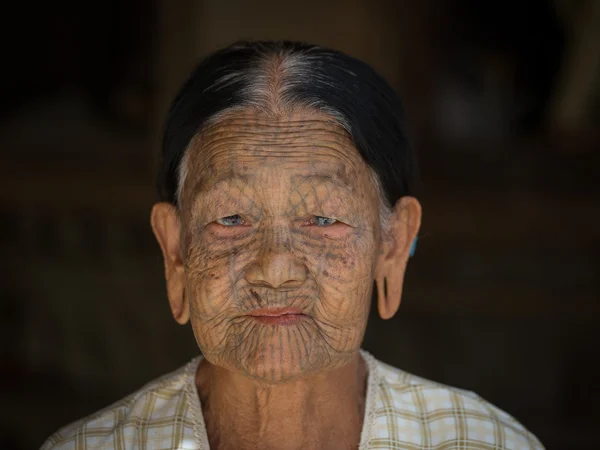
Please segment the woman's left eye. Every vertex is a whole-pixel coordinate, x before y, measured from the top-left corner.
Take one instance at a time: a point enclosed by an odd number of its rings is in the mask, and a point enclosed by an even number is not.
[[[331,225],[337,222],[337,220],[335,219],[330,218],[321,216],[314,216],[314,222],[317,226],[322,227],[330,226]]]
[[[215,221],[219,224],[228,227],[233,227],[238,225],[242,225],[244,222],[242,218],[238,215],[231,215],[233,216],[229,216],[218,219]]]

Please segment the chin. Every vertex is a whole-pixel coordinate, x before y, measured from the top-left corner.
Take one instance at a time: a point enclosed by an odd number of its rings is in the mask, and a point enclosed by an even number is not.
[[[288,339],[288,333],[272,332],[267,331],[266,336],[256,336],[250,350],[246,351],[241,346],[229,354],[234,358],[233,364],[238,372],[241,372],[247,376],[266,384],[276,384],[292,380],[321,369],[317,356],[319,352],[314,339],[307,340],[307,344],[303,344],[301,339],[297,340],[292,336]]]
[[[216,352],[203,352],[208,360],[213,364],[245,376],[265,385],[274,385],[333,370],[343,366],[351,360],[355,352],[348,348],[343,351],[335,351],[328,345],[323,336],[312,321],[305,320],[300,324],[289,324],[285,326],[269,324],[255,324],[247,335],[242,338],[239,334],[232,334],[223,348]]]

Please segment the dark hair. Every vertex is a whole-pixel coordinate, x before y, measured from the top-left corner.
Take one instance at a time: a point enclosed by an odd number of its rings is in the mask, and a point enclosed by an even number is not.
[[[176,205],[181,163],[186,149],[192,139],[210,119],[229,109],[251,105],[268,107],[274,96],[284,105],[301,105],[327,112],[347,130],[365,162],[374,170],[389,206],[393,206],[400,197],[412,194],[417,173],[416,157],[407,140],[402,104],[390,85],[368,65],[341,52],[304,43],[285,41],[266,41],[262,42],[238,42],[207,57],[194,70],[175,98],[168,113],[165,124],[157,185],[161,199]],[[278,77],[274,87],[273,77]]]

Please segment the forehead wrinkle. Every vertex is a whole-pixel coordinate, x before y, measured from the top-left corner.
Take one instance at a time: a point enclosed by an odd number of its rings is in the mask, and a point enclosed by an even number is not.
[[[323,154],[318,155],[325,158],[336,157],[348,160],[356,160],[360,156],[349,139],[341,141],[328,132],[318,136],[312,136],[307,133],[300,133],[293,138],[279,135],[266,136],[262,134],[259,138],[260,133],[250,136],[234,131],[226,133],[221,133],[219,137],[202,135],[201,139],[196,140],[193,146],[189,149],[194,155],[189,158],[193,165],[203,160],[209,165],[216,159],[221,159],[224,153],[228,160],[234,157],[239,160],[243,159],[250,163],[253,157],[284,156],[288,158],[302,158],[307,156],[312,157],[310,153],[319,150],[330,150],[336,154],[331,156]],[[298,154],[300,150],[305,150],[308,155]]]
[[[253,149],[249,151],[241,146],[233,149],[225,145],[215,148],[208,149],[204,152],[198,151],[194,153],[203,153],[203,155],[198,155],[196,161],[188,161],[188,168],[197,167],[204,160],[212,175],[203,176],[203,170],[189,170],[186,190],[194,196],[209,191],[212,187],[225,181],[236,181],[243,185],[249,185],[257,176],[257,172],[249,170],[240,171],[235,168],[245,164],[261,163],[261,168],[266,163],[265,159],[285,158],[284,163],[303,161],[309,163],[304,167],[298,167],[297,171],[304,172],[293,177],[292,181],[299,183],[313,182],[326,183],[344,188],[352,193],[353,187],[351,180],[358,178],[346,176],[348,172],[356,173],[356,163],[350,155],[336,147],[320,147],[336,152],[330,155],[318,155],[330,161],[320,161],[315,164],[310,150],[315,148],[315,144],[311,146],[293,146],[294,152],[286,152],[279,149],[274,150],[264,149]],[[319,169],[320,173],[309,173]],[[297,152],[302,148],[307,152]],[[225,166],[222,170],[216,167]]]
[[[231,111],[214,118],[204,125],[192,141],[187,151],[187,170],[179,170],[182,174],[193,175],[194,181],[185,186],[185,191],[195,196],[199,189],[204,192],[207,188],[207,184],[228,177],[219,175],[217,180],[206,179],[204,169],[213,165],[211,175],[218,171],[212,162],[224,168],[235,167],[236,163],[249,164],[265,162],[265,158],[284,158],[295,163],[305,160],[315,163],[314,156],[327,160],[342,161],[342,167],[335,173],[344,175],[351,172],[362,173],[361,166],[362,159],[350,135],[339,122],[327,114],[309,109],[297,111],[290,111],[288,115],[271,116],[267,117],[252,109]],[[187,176],[180,179],[180,191],[182,188]],[[244,174],[248,172],[244,166]],[[349,171],[346,167],[353,169]]]
[[[343,142],[345,144],[352,143],[352,139],[346,130],[328,117],[321,119],[311,119],[311,120],[288,118],[283,119],[265,119],[254,116],[243,118],[236,116],[223,117],[202,129],[201,134],[207,138],[234,133],[247,136],[258,135],[289,135],[298,135],[298,137],[305,137],[307,133],[311,133],[333,137],[335,141]]]
[[[279,131],[275,131],[271,133],[266,133],[258,131],[250,132],[235,130],[229,130],[229,131],[217,134],[203,136],[202,143],[202,147],[218,147],[224,145],[249,145],[261,143],[268,145],[302,145],[295,142],[302,141],[319,142],[331,147],[354,148],[352,142],[344,137],[337,136],[330,132],[317,133],[302,131],[291,133],[286,133]]]
[[[190,172],[197,175],[193,178],[202,178],[201,183],[215,182],[229,178],[237,178],[248,183],[255,175],[244,167],[244,171],[235,170],[235,166],[269,163],[269,159],[276,161],[283,159],[282,164],[289,163],[297,164],[302,161],[309,163],[307,167],[313,170],[320,165],[328,166],[334,163],[335,167],[331,169],[334,178],[340,178],[349,185],[352,178],[345,175],[349,167],[353,173],[360,165],[361,160],[358,152],[353,152],[334,146],[312,143],[289,145],[280,145],[266,144],[262,141],[260,145],[239,142],[234,145],[230,143],[223,143],[217,146],[211,146],[202,150],[197,148],[189,162],[190,166],[199,168]],[[208,179],[203,176],[200,164],[208,168],[212,168],[211,172],[217,173]],[[314,161],[316,151],[321,161]],[[198,188],[198,183],[193,183],[194,190]],[[220,173],[219,166],[223,168],[224,173]],[[326,149],[330,154],[321,152]]]

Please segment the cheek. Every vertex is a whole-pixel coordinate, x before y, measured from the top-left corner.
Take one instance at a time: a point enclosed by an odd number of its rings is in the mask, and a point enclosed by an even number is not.
[[[191,306],[204,321],[209,320],[219,313],[228,309],[227,305],[231,303],[236,273],[236,261],[239,259],[235,247],[222,242],[211,245],[199,239],[191,242],[190,249],[187,254],[185,267],[187,286],[189,290]]]
[[[369,280],[373,275],[373,269],[375,261],[375,243],[371,236],[356,232],[342,240],[319,239],[316,243],[305,241],[300,248],[303,259],[321,283],[335,283],[340,286],[345,285],[349,290],[355,289],[357,285]]]
[[[220,236],[216,236],[208,230],[201,232],[189,239],[189,250],[186,256],[186,268],[189,272],[188,275],[191,275],[199,281],[210,282],[223,280],[230,268],[243,261],[249,243],[249,239],[233,239]]]
[[[205,245],[200,241],[193,243],[186,259],[186,289],[190,306],[190,320],[198,344],[204,355],[219,355],[223,350],[223,345],[229,341],[225,338],[236,331],[235,318],[239,312],[235,302],[236,294],[235,290],[236,270],[236,252],[232,250],[231,246],[219,245]]]
[[[307,265],[314,269],[314,275],[318,285],[323,302],[344,314],[343,310],[354,310],[359,317],[369,307],[371,298],[369,293],[372,288],[376,258],[375,241],[369,236],[355,235],[343,242],[331,241],[318,252],[304,253]]]

